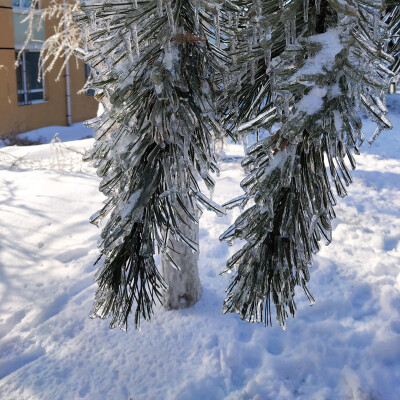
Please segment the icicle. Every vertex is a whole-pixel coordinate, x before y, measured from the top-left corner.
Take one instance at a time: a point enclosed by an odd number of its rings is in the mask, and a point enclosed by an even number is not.
[[[231,53],[232,62],[233,66],[236,66],[237,62],[236,47],[236,39],[235,35],[231,35],[231,44],[230,42],[231,50],[232,55]]]
[[[318,216],[317,214],[313,214],[310,221],[308,237],[310,240],[314,232],[315,228],[316,225],[318,220]]]
[[[380,95],[381,97],[377,99],[379,101],[380,100],[383,107],[386,109],[387,105],[387,96],[385,92],[386,91],[382,91],[381,95]]]
[[[309,5],[309,0],[304,0],[304,22],[308,22]]]
[[[175,187],[172,182],[171,175],[171,166],[167,159],[163,157],[162,161],[165,177],[166,182],[167,190],[171,193],[175,191]]]
[[[265,61],[266,71],[268,73],[270,69],[271,59],[271,48],[269,45],[264,51],[264,57]]]
[[[232,12],[227,12],[228,18],[228,26],[231,27],[233,23]]]
[[[319,14],[320,14],[320,12],[321,0],[315,0],[316,9],[316,13]]]
[[[123,39],[127,55],[129,61],[132,63],[134,62],[134,58],[133,56],[131,40],[129,32],[128,32],[124,35]]]
[[[163,0],[158,0],[158,14],[160,18],[162,17],[164,13],[163,10]]]
[[[90,29],[92,32],[96,30],[96,22],[97,24],[96,17],[96,12],[91,11],[91,12],[88,13],[89,19]]]
[[[234,104],[233,106],[232,96],[229,96],[228,101],[228,108],[229,110],[233,110]],[[223,146],[223,141],[222,144]]]
[[[254,58],[252,58],[250,62],[250,68],[251,80],[251,84],[254,85],[255,81],[256,67]]]
[[[106,25],[107,33],[110,33],[111,27],[111,20],[109,19],[106,20]]]
[[[209,189],[209,197],[212,201],[213,199],[213,198],[215,190],[215,186],[211,186]]]
[[[135,127],[137,123],[137,119],[135,115],[129,120],[128,126],[131,128]]]
[[[257,35],[257,28],[255,25],[253,28],[252,43],[253,46],[257,46],[258,42]]]
[[[273,199],[272,197],[269,197],[267,200],[266,204],[269,216],[272,217],[273,217],[274,214]]]
[[[248,135],[247,133],[243,135],[242,140],[244,150],[244,154],[245,156],[247,155],[248,145]]]
[[[269,25],[266,32],[266,38],[268,42],[270,42],[272,38],[272,29],[270,25]]]
[[[357,112],[360,110],[360,88],[358,83],[355,83],[357,84],[353,86],[353,95],[355,103],[355,108]]]
[[[382,132],[385,129],[381,126],[377,126],[372,137],[371,138],[368,142],[368,145],[371,146],[379,136]]]
[[[170,28],[173,33],[175,32],[175,25],[173,13],[171,4],[171,0],[167,0],[166,6],[168,21]]]
[[[135,24],[134,23],[131,27],[131,32],[134,45],[137,57],[141,56],[140,55],[139,40],[139,38],[138,40],[137,25]]]
[[[214,17],[214,24],[216,39],[216,44],[217,48],[221,48],[220,35],[220,7],[218,6],[216,6],[216,14]]]
[[[171,43],[169,42],[165,45],[164,50],[164,61],[165,67],[166,69],[171,71],[173,67],[173,57],[171,47]]]
[[[275,77],[275,73],[272,71],[270,74],[270,85],[271,97],[274,98],[274,94],[276,86]]]
[[[234,104],[234,108],[235,118],[237,119],[239,115],[239,106],[238,101],[235,96]],[[238,126],[237,124],[235,129],[236,135],[238,131]]]
[[[190,164],[189,151],[189,140],[186,134],[183,138],[184,144],[184,149],[183,154],[185,162],[189,165]]]
[[[177,132],[179,127],[179,123],[175,115],[175,113],[172,113],[170,118],[169,121],[169,125],[172,132]]]
[[[262,7],[261,2],[260,0],[256,0],[257,14],[257,23],[259,22],[262,15]]]
[[[295,16],[291,19],[290,24],[291,24],[290,28],[291,34],[290,32],[291,40],[291,44],[294,44],[296,41],[296,36],[297,38],[296,31],[296,16]]]
[[[267,72],[269,71],[271,60],[271,47],[272,31],[271,26],[268,26],[266,33],[267,46],[266,47],[264,50],[264,55],[266,68]]]
[[[133,8],[136,9],[138,8],[137,0],[133,0]]]
[[[85,24],[84,30],[83,35],[84,33],[84,50],[86,54],[88,51],[88,25]]]
[[[279,5],[280,9],[284,9],[284,0],[279,0]]]
[[[373,18],[373,39],[375,42],[379,40],[380,32],[380,25],[379,27],[380,17],[379,10],[375,9],[374,11]]]
[[[286,20],[284,26],[285,30],[285,34],[286,44],[287,46],[291,44],[291,22],[288,20]]]
[[[240,73],[237,73],[237,83],[236,90],[239,91],[241,90],[242,86],[242,72],[238,72]],[[246,74],[247,70],[247,63],[245,63],[244,66],[244,74]]]
[[[228,89],[230,85],[230,75],[229,71],[224,71],[223,76],[223,96],[224,98],[228,97]]]
[[[351,99],[353,95],[353,90],[352,85],[350,81],[348,81],[347,84],[348,87],[347,96],[350,100]]]
[[[199,19],[199,0],[197,0],[195,4],[194,11],[195,26],[195,30],[198,31],[199,29],[200,22]]]
[[[288,117],[290,112],[289,101],[289,93],[285,91],[284,93],[283,91],[283,108],[285,116],[287,116]]]

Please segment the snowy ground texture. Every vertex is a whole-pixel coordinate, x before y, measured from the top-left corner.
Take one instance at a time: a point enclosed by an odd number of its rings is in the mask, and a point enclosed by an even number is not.
[[[159,306],[151,323],[143,322],[141,331],[109,330],[107,321],[88,319],[95,291],[93,262],[97,255],[96,244],[100,231],[88,223],[88,217],[98,209],[103,197],[97,191],[98,180],[92,168],[80,162],[81,153],[92,145],[92,139],[27,147],[6,147],[0,151],[0,400],[106,399],[125,400],[307,399],[375,399],[396,400],[400,398],[400,96],[390,98],[391,118],[396,127],[390,132],[384,132],[374,146],[358,157],[358,168],[347,198],[338,203],[332,245],[323,248],[315,259],[310,287],[318,302],[311,308],[301,291],[297,294],[298,310],[296,318],[289,321],[286,332],[276,325],[271,328],[244,323],[235,315],[221,315],[221,306],[228,277],[218,275],[234,249],[218,242],[218,238],[237,214],[237,210],[221,219],[206,211],[201,221],[201,247],[200,266],[203,294],[201,301],[191,309],[166,312]],[[222,202],[240,194],[239,181],[244,177],[236,158],[224,161],[214,197],[216,201]],[[240,152],[237,145],[226,150],[228,156]],[[372,127],[369,123],[366,130],[371,136]]]

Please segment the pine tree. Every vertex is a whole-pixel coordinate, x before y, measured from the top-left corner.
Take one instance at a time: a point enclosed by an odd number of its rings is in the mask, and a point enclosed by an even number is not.
[[[249,171],[241,185],[246,194],[226,205],[230,207],[238,204],[243,207],[252,200],[254,204],[245,210],[220,238],[229,241],[239,238],[246,240],[246,245],[227,262],[227,271],[235,270],[224,305],[224,312],[238,312],[243,320],[271,323],[271,298],[275,306],[278,322],[283,328],[289,313],[295,315],[295,286],[301,286],[312,305],[315,300],[307,287],[313,254],[318,252],[321,240],[328,244],[332,241],[331,220],[335,217],[334,206],[336,202],[332,186],[340,198],[347,194],[346,188],[352,181],[350,169],[355,169],[356,163],[352,153],[359,154],[359,147],[364,140],[359,112],[361,107],[377,125],[371,144],[383,130],[392,128],[385,104],[389,81],[395,74],[389,69],[395,60],[389,51],[395,51],[395,46],[387,44],[399,26],[399,8],[394,6],[396,2],[373,0],[301,0],[284,1],[237,1],[241,9],[237,34],[232,40],[230,53],[237,58],[237,73],[240,78],[236,86],[237,105],[226,117],[242,134],[262,128],[270,131],[271,135],[251,147],[242,163]],[[325,160],[329,166],[329,176],[325,165]]]
[[[112,318],[111,326],[126,327],[129,313],[135,306],[135,327],[139,326],[140,318],[150,319],[154,302],[161,297],[166,285],[154,262],[155,244],[175,264],[168,251],[169,236],[181,241],[196,253],[199,245],[185,233],[184,224],[188,219],[196,224],[203,205],[221,215],[225,211],[204,194],[199,187],[198,176],[211,191],[215,183],[210,173],[218,171],[213,151],[213,137],[223,134],[216,111],[216,103],[226,56],[218,47],[220,32],[211,30],[212,14],[207,10],[200,9],[198,2],[186,0],[162,1],[147,0],[138,2],[114,1],[101,4],[87,0],[76,19],[87,37],[87,48],[77,52],[94,70],[92,86],[97,89],[96,97],[104,104],[105,112],[89,123],[95,128],[96,143],[85,159],[94,161],[98,175],[103,178],[99,188],[107,197],[104,207],[90,219],[96,224],[109,213],[111,214],[102,232],[101,254],[105,257],[96,277],[99,286],[93,315]]]
[[[167,286],[153,260],[156,246],[174,263],[167,250],[172,236],[196,252],[199,246],[183,228],[187,219],[197,224],[202,205],[222,215],[225,210],[204,195],[198,184],[199,176],[211,191],[215,183],[210,173],[218,171],[213,148],[214,138],[230,134],[235,139],[261,129],[270,131],[270,136],[250,147],[242,164],[248,173],[241,185],[246,194],[225,204],[225,209],[240,205],[245,210],[220,238],[229,242],[241,237],[246,245],[228,261],[226,271],[234,271],[224,306],[224,312],[238,312],[246,321],[271,323],[271,298],[276,308],[278,323],[284,326],[288,313],[295,314],[295,286],[301,286],[312,303],[313,298],[307,286],[313,256],[318,250],[320,241],[330,242],[335,200],[331,185],[342,198],[352,180],[348,165],[355,169],[354,155],[364,139],[359,111],[362,107],[378,125],[372,140],[391,125],[386,116],[385,98],[389,81],[394,75],[390,67],[397,68],[393,54],[400,49],[398,39],[400,11],[396,1],[360,0],[255,0],[217,1],[195,0],[113,0],[102,3],[87,0],[76,18],[86,37],[86,48],[76,51],[94,70],[91,84],[105,109],[103,115],[89,122],[95,129],[96,143],[85,159],[93,161],[102,180],[99,188],[107,197],[104,207],[90,219],[96,224],[109,214],[100,246],[102,265],[96,275],[98,286],[94,309],[94,316],[111,317],[111,326],[126,327],[129,313],[134,310],[136,328],[142,317],[149,320],[155,303]],[[324,160],[328,160],[330,175],[326,170]]]

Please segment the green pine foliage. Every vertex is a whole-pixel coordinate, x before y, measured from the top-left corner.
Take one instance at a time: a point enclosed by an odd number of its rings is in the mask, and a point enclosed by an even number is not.
[[[96,89],[96,97],[104,105],[104,113],[88,123],[95,128],[96,143],[85,159],[93,162],[102,181],[99,188],[107,197],[104,207],[91,218],[97,224],[108,215],[101,237],[99,260],[102,264],[96,275],[98,285],[93,316],[111,317],[111,326],[126,328],[129,313],[135,313],[135,327],[139,327],[141,318],[150,319],[156,301],[161,300],[165,284],[154,262],[155,249],[165,251],[169,234],[174,236],[196,251],[199,247],[181,232],[182,210],[195,223],[202,206],[221,214],[231,207],[239,206],[244,209],[235,222],[220,238],[229,242],[239,238],[245,240],[245,245],[227,263],[226,271],[233,272],[224,307],[224,312],[236,312],[246,321],[272,323],[272,302],[275,307],[278,322],[283,328],[289,313],[295,315],[295,288],[300,285],[311,303],[315,300],[307,287],[313,255],[319,250],[321,241],[331,243],[331,221],[334,217],[335,194],[342,198],[352,180],[350,170],[355,168],[354,154],[364,140],[359,112],[361,107],[378,126],[371,142],[392,125],[386,117],[385,99],[389,83],[400,66],[394,57],[399,51],[400,8],[396,1],[366,0],[217,0],[110,0],[103,3],[87,0],[74,18],[84,32],[85,48],[76,51],[93,69],[90,86]],[[237,140],[259,130],[270,131],[268,137],[249,148],[242,164],[248,174],[242,183],[244,195],[227,203],[224,208],[212,201],[200,190],[199,179],[212,191],[214,183],[211,173],[218,172],[213,143],[216,139],[228,135]]]
[[[129,313],[135,309],[135,326],[139,327],[141,317],[149,320],[155,300],[160,300],[165,284],[154,263],[155,245],[164,252],[169,235],[173,235],[197,252],[198,247],[178,228],[184,217],[176,210],[181,208],[195,224],[200,210],[203,206],[223,215],[224,210],[201,191],[198,181],[199,176],[210,190],[215,184],[210,173],[218,171],[213,149],[213,139],[221,134],[222,130],[215,111],[222,71],[227,62],[226,55],[216,45],[215,32],[210,30],[211,17],[206,10],[200,10],[193,1],[179,0],[171,2],[148,0],[135,2],[111,1],[103,4],[87,1],[82,7],[82,13],[75,18],[87,36],[87,48],[77,51],[94,70],[91,84],[105,109],[103,114],[89,123],[95,130],[96,145],[84,158],[93,162],[102,181],[99,188],[107,197],[104,207],[90,219],[95,224],[111,213],[102,232],[100,248],[102,265],[96,276],[98,286],[93,316],[111,317],[111,326],[126,328]]]
[[[278,323],[284,328],[288,314],[295,315],[295,288],[300,285],[312,305],[314,299],[307,287],[313,255],[319,251],[321,241],[330,244],[332,234],[331,221],[334,217],[335,194],[343,198],[347,193],[346,188],[352,181],[350,170],[356,167],[353,153],[357,154],[364,139],[359,111],[361,106],[378,125],[370,144],[384,130],[393,127],[386,117],[385,100],[390,79],[394,75],[389,68],[395,61],[388,48],[391,32],[385,21],[390,13],[381,1],[326,0],[317,1],[295,0],[278,2],[271,1],[237,2],[246,12],[241,15],[235,46],[230,48],[230,54],[237,54],[239,70],[245,71],[241,84],[237,86],[238,108],[229,112],[227,117],[242,134],[262,128],[270,131],[272,135],[250,148],[242,164],[249,172],[241,184],[246,194],[234,204],[244,207],[251,201],[255,202],[241,214],[230,228],[221,236],[222,240],[244,239],[247,243],[227,262],[227,271],[234,271],[224,305],[224,312],[238,312],[241,318],[250,321],[271,323],[271,299],[275,306]],[[393,18],[398,18],[398,8],[392,10]]]

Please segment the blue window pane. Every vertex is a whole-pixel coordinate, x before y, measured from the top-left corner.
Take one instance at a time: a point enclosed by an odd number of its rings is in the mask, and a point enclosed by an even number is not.
[[[43,92],[35,92],[33,93],[28,93],[28,102],[34,101],[37,100],[42,100],[44,99],[43,94]]]
[[[43,89],[43,81],[38,81],[39,74],[39,70],[38,65],[40,52],[27,52],[25,59],[25,64],[27,79],[28,86],[30,90],[39,89]],[[40,76],[41,78],[41,73]]]
[[[25,8],[29,8],[31,5],[32,1],[30,0],[13,0],[13,6],[16,7]],[[38,5],[38,1],[35,5],[35,8],[38,9],[39,3]]]

